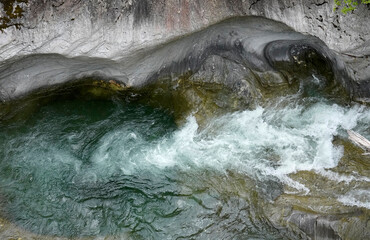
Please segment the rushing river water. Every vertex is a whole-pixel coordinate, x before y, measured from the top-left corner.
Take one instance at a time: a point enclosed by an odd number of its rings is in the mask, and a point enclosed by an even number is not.
[[[55,101],[41,107],[26,118],[0,122],[0,199],[3,216],[20,227],[39,234],[70,237],[100,235],[125,235],[132,238],[179,239],[199,238],[220,239],[275,239],[284,238],[284,233],[270,225],[259,206],[261,199],[270,202],[288,189],[295,194],[306,195],[311,193],[309,187],[293,179],[290,174],[302,171],[312,171],[336,182],[353,181],[369,183],[370,179],[357,173],[352,176],[342,174],[329,170],[337,166],[343,154],[343,146],[333,144],[334,138],[346,138],[346,129],[354,129],[369,138],[370,111],[368,107],[358,105],[342,106],[321,98],[301,98],[297,95],[278,99],[275,103],[254,109],[230,113],[210,120],[200,129],[194,117],[189,116],[184,125],[178,127],[168,112],[141,104],[116,100],[67,100]],[[345,191],[333,200],[346,205],[370,208],[369,189],[363,188]]]

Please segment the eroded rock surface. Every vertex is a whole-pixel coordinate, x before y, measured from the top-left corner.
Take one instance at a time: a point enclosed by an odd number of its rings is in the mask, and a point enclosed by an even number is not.
[[[249,65],[261,71],[271,70],[271,61],[263,58],[261,50],[267,43],[276,40],[297,40],[297,45],[302,39],[311,38],[302,36],[296,37],[291,34],[275,34],[275,40],[269,36],[266,40],[261,34],[257,33],[259,28],[269,31],[263,24],[255,24],[255,32],[246,34],[240,27],[233,32],[220,26],[207,29],[188,38],[187,43],[178,40],[175,45],[168,42],[179,37],[202,29],[223,19],[233,16],[258,15],[284,22],[296,31],[313,34],[322,40],[332,49],[345,52],[339,61],[335,54],[323,48],[323,44],[314,39],[316,51],[328,58],[331,65],[343,72],[335,77],[346,89],[350,89],[350,96],[367,103],[370,71],[368,58],[369,28],[366,24],[357,24],[365,19],[369,12],[368,6],[360,5],[353,15],[343,15],[333,12],[331,1],[250,1],[174,1],[170,0],[144,1],[116,1],[102,2],[97,0],[85,1],[49,1],[33,0],[25,1],[15,0],[13,1],[2,1],[2,29],[0,41],[0,58],[4,60],[2,69],[7,69],[10,61],[31,54],[61,54],[60,58],[67,57],[76,57],[72,60],[62,61],[64,66],[58,66],[59,70],[70,73],[48,81],[49,85],[63,82],[70,78],[94,74],[113,78],[133,86],[143,82],[150,76],[142,76],[151,72],[153,79],[167,70],[181,75],[187,67],[193,71],[195,66],[206,59],[216,49],[216,54],[226,56],[233,61],[242,60],[236,51],[243,48],[256,56],[254,60],[249,57]],[[55,57],[38,57],[31,61],[36,65],[54,68],[50,65],[59,65]],[[9,87],[2,86],[1,99],[24,93],[26,87],[12,86],[14,93],[9,94]],[[36,89],[44,85],[23,71],[24,79],[28,79],[29,90]],[[171,61],[183,61],[187,57],[187,66],[183,64],[171,65],[163,59],[168,53]],[[100,66],[97,62],[107,62],[118,59],[119,64],[113,63],[108,67],[105,63]],[[287,52],[294,43],[283,43]],[[79,57],[93,57],[101,60],[84,60]],[[261,41],[260,46],[249,44],[253,41]],[[279,32],[289,28],[278,25]],[[2,71],[3,78],[12,71]],[[237,45],[243,42],[249,41],[248,46]],[[222,30],[229,32],[230,36],[223,35]],[[22,61],[15,64],[31,65]],[[23,78],[17,73],[12,78]],[[221,33],[218,44],[217,39],[217,33]],[[158,61],[153,61],[154,58],[163,58]],[[303,45],[310,46],[307,40]],[[138,64],[141,70],[135,71]],[[78,62],[77,67],[70,67]],[[161,44],[167,45],[160,49]],[[226,54],[221,52],[232,51]],[[348,78],[353,80],[350,84]],[[48,77],[44,75],[40,79]],[[153,73],[158,70],[158,74]]]
[[[117,0],[106,2],[95,0],[86,1],[66,0],[51,1],[33,0],[3,0],[1,12],[2,30],[0,46],[2,59],[7,59],[15,56],[33,53],[58,53],[70,56],[89,55],[87,56],[117,58],[122,56],[122,51],[128,52],[141,49],[161,42],[165,42],[175,37],[199,30],[226,18],[233,16],[255,15],[262,16],[283,22],[297,31],[311,34],[317,36],[331,48],[340,51],[347,51],[368,43],[370,38],[368,25],[364,23],[370,11],[368,6],[360,5],[354,14],[343,15],[338,12],[333,12],[333,1],[316,0],[304,1],[291,0],[287,1],[250,0],[246,1],[236,0],[189,1],[161,0],[152,1],[146,0]]]
[[[84,57],[68,58],[61,55],[36,55],[4,62],[0,72],[0,79],[1,99],[4,101],[18,98],[31,92],[88,77],[96,77],[108,80],[112,79],[127,87],[139,88],[164,78],[170,78],[174,80],[186,74],[207,82],[221,83],[238,92],[252,103],[256,99],[262,99],[264,94],[258,93],[259,85],[269,88],[283,84],[293,85],[299,79],[315,76],[320,82],[319,89],[338,86],[346,90],[351,97],[368,98],[368,91],[358,86],[350,79],[344,63],[317,38],[297,33],[284,24],[258,17],[247,17],[228,20],[191,35],[147,51],[121,60],[116,61],[98,58],[88,58]],[[221,70],[221,76],[209,74]]]

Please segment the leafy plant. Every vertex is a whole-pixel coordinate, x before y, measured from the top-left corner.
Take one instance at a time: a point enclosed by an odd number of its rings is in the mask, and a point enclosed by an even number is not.
[[[334,5],[335,3],[334,10],[335,11],[336,11],[340,8],[341,8],[341,12],[344,14],[348,14],[346,13],[354,11],[357,7],[359,3],[357,0],[334,0]],[[361,3],[364,4],[370,4],[370,0],[361,0]]]

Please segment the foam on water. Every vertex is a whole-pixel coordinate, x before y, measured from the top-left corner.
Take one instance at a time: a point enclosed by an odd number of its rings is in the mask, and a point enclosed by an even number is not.
[[[303,170],[313,170],[325,176],[338,181],[346,181],[344,178],[324,170],[335,167],[342,156],[343,149],[332,144],[333,136],[345,134],[345,130],[366,124],[370,117],[368,108],[357,106],[348,108],[320,101],[303,105],[294,103],[284,107],[265,108],[259,107],[255,110],[238,112],[212,120],[205,129],[200,130],[194,117],[190,116],[185,125],[170,137],[150,145],[143,146],[134,155],[128,156],[125,142],[133,136],[117,132],[109,133],[102,138],[100,146],[93,156],[101,162],[112,160],[121,165],[122,171],[128,175],[144,168],[153,170],[174,167],[178,167],[186,170],[194,167],[201,168],[212,168],[221,171],[232,169],[257,177],[274,176],[291,185],[297,184],[287,179],[288,174]],[[141,142],[140,137],[135,136],[132,140],[135,146]],[[369,181],[365,176],[361,181]],[[300,189],[304,186],[295,185]],[[352,181],[357,179],[351,176]]]
[[[90,108],[89,103],[59,103],[43,109],[25,122],[17,122],[0,126],[5,134],[0,140],[1,148],[0,187],[1,193],[6,199],[6,210],[14,221],[33,231],[54,235],[74,236],[118,233],[124,229],[146,236],[157,234],[158,238],[174,233],[186,236],[193,234],[200,222],[211,225],[218,216],[219,205],[231,206],[230,213],[235,211],[235,206],[240,206],[242,212],[247,204],[241,200],[221,203],[222,198],[211,190],[207,193],[177,183],[179,176],[185,173],[192,177],[209,170],[216,176],[222,176],[230,171],[253,179],[257,182],[282,182],[305,194],[309,193],[309,187],[292,179],[289,174],[304,170],[312,170],[331,180],[348,183],[353,181],[370,182],[367,176],[345,176],[329,170],[337,165],[343,153],[343,149],[332,144],[334,136],[346,137],[346,129],[354,129],[369,138],[368,125],[370,118],[369,108],[357,105],[349,107],[340,106],[321,99],[285,99],[274,105],[227,114],[210,120],[205,127],[200,128],[194,116],[189,116],[183,127],[177,128],[172,119],[162,111],[142,106],[129,106],[119,103],[94,103]],[[356,189],[337,198],[342,204],[369,208],[368,189]],[[262,223],[251,223],[248,228],[251,234],[274,234],[275,230],[257,229]],[[241,225],[229,225],[231,234],[233,227],[244,227],[249,217],[243,217]],[[199,216],[194,224],[188,224],[195,216]],[[214,234],[218,234],[219,226],[215,225]],[[207,181],[208,177],[199,177],[200,181]],[[188,228],[179,227],[187,222]],[[182,189],[190,188],[185,194]],[[65,219],[66,213],[71,218]]]
[[[370,198],[369,189],[355,189],[357,190],[352,190],[343,195],[338,197],[338,201],[348,206],[356,206],[365,208],[370,209]]]
[[[287,104],[283,101],[276,105],[264,108],[260,106],[256,109],[233,113],[211,120],[205,129],[200,129],[194,117],[190,116],[184,126],[172,134],[154,143],[148,144],[139,135],[124,127],[104,135],[100,140],[99,146],[92,155],[92,160],[96,165],[97,169],[119,169],[125,174],[130,174],[134,175],[138,172],[147,171],[159,173],[167,168],[178,168],[184,171],[195,169],[212,169],[222,172],[233,170],[257,179],[264,180],[274,178],[306,194],[309,193],[309,189],[302,184],[291,179],[288,174],[304,170],[313,170],[317,173],[332,180],[339,182],[363,181],[370,182],[369,178],[365,176],[346,176],[327,170],[336,166],[343,154],[343,149],[332,144],[333,137],[339,135],[345,137],[345,130],[352,129],[359,129],[364,134],[370,134],[365,130],[370,119],[369,109],[363,106],[344,107],[317,99],[312,99],[302,103],[294,102]]]
[[[354,181],[359,182],[370,182],[370,178],[365,176],[355,176],[359,174],[357,173],[353,173],[353,175],[342,175],[336,172],[335,172],[328,170],[321,169],[315,172],[322,175],[331,180],[338,182],[343,182],[347,184],[348,184]]]

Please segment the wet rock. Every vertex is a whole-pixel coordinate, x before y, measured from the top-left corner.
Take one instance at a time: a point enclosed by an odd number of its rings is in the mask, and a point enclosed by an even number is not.
[[[0,59],[5,60],[30,54],[58,53],[68,57],[84,56],[120,60],[120,66],[125,73],[115,70],[116,80],[124,83],[129,77],[132,85],[142,84],[146,76],[136,76],[145,72],[152,72],[152,78],[158,78],[164,72],[171,71],[179,75],[188,69],[196,71],[196,66],[207,59],[212,53],[246,65],[261,72],[272,70],[261,55],[261,50],[267,42],[275,41],[270,38],[266,39],[261,35],[252,39],[261,42],[262,48],[257,46],[244,46],[247,42],[237,35],[246,36],[237,29],[226,29],[227,34],[215,35],[221,31],[212,32],[212,27],[204,34],[203,43],[199,45],[195,37],[187,47],[177,42],[176,46],[168,47],[168,43],[161,54],[158,45],[170,42],[175,38],[200,30],[227,17],[253,14],[263,16],[283,22],[297,31],[310,33],[316,35],[332,48],[338,50],[347,50],[346,55],[340,60],[332,53],[320,47],[323,43],[312,45],[304,43],[296,46],[307,46],[311,53],[318,52],[322,60],[343,73],[339,74],[334,73],[336,79],[350,91],[351,98],[367,103],[370,72],[364,51],[357,51],[356,60],[349,58],[352,47],[368,45],[368,25],[357,23],[365,20],[369,10],[364,4],[360,5],[354,15],[346,16],[332,12],[332,2],[324,1],[310,1],[297,3],[296,1],[240,1],[218,0],[208,4],[202,1],[187,1],[159,0],[154,2],[146,1],[112,1],[105,3],[97,0],[85,1],[66,0],[53,2],[37,0],[18,1],[2,1],[2,31],[0,41]],[[260,28],[273,33],[275,25],[281,31],[292,31],[282,24],[271,24],[262,21],[255,25],[254,33]],[[152,51],[156,52],[155,57],[163,58],[169,53],[169,58],[178,63],[175,65],[163,60],[154,63],[153,58],[146,61],[145,56],[150,55]],[[284,40],[293,40],[284,47],[292,46],[293,42],[305,39],[301,37],[295,38],[291,36]],[[1,98],[7,98],[8,89],[1,87]],[[136,71],[137,64],[141,60],[141,71]],[[351,84],[342,79],[349,78],[354,79]],[[34,89],[40,87],[38,83],[32,83]],[[203,54],[190,54],[198,50]],[[284,48],[281,44],[271,44]],[[82,73],[74,73],[79,78]],[[251,55],[247,60],[245,53]],[[243,49],[250,49],[242,54]],[[58,83],[65,81],[51,80]],[[276,41],[282,40],[280,35]],[[24,92],[20,89],[14,92]],[[228,46],[225,41],[230,41]],[[342,62],[348,62],[347,66]],[[7,67],[7,63],[1,63]],[[188,48],[194,46],[193,50]],[[187,48],[184,52],[183,47]]]
[[[370,35],[368,25],[358,23],[365,22],[370,10],[365,4],[360,4],[356,10],[355,14],[344,15],[333,11],[333,1],[319,1],[315,0],[299,2],[293,0],[285,1],[243,1],[215,0],[210,3],[202,1],[176,1],[172,0],[142,1],[133,0],[102,2],[97,0],[83,1],[66,0],[49,2],[51,1],[32,0],[26,1],[18,0],[14,1],[1,1],[1,18],[0,59],[4,60],[19,56],[31,54],[58,53],[69,57],[84,56],[114,59],[120,59],[124,58],[130,61],[148,49],[188,34],[193,33],[231,16],[240,16],[253,15],[262,16],[283,22],[297,31],[314,35],[324,41],[330,48],[344,53],[343,60],[349,63],[352,78],[359,81],[355,90],[360,93],[356,98],[366,100],[365,93],[369,83],[361,81],[370,78],[370,70],[366,59],[367,53],[361,50],[356,52],[356,47],[362,49],[369,44]],[[348,56],[355,50],[356,60]],[[237,33],[230,32],[235,38]]]
[[[287,218],[287,222],[295,225],[300,229],[304,231],[311,239],[334,239],[332,240],[342,239],[338,235],[333,229],[332,226],[336,221],[331,217],[327,217],[315,215],[311,215],[306,213],[299,212],[295,212]]]
[[[228,20],[210,27],[204,30],[148,51],[144,54],[140,52],[130,56],[130,61],[124,60],[116,61],[98,58],[69,58],[59,55],[35,55],[4,62],[0,69],[0,92],[2,101],[18,98],[34,91],[66,83],[78,79],[89,77],[96,77],[117,82],[129,87],[140,88],[163,78],[169,78],[173,80],[185,75],[191,76],[192,81],[199,81],[220,83],[228,87],[249,101],[254,103],[254,99],[263,98],[262,89],[272,90],[277,86],[290,86],[297,83],[302,77],[311,77],[316,74],[323,85],[317,89],[324,89],[336,87],[346,90],[349,95],[358,95],[364,98],[368,97],[369,92],[365,90],[358,92],[353,81],[349,79],[344,63],[317,38],[298,33],[283,24],[263,18],[253,17],[248,17]]]
[[[305,206],[309,208],[315,204],[322,206],[328,204],[318,199],[315,199],[308,197],[308,202],[302,201],[296,198],[294,204],[291,200],[292,196],[282,195],[279,199],[268,207],[265,208],[265,213],[273,225],[278,228],[284,226],[288,228],[290,232],[303,239],[367,239],[370,235],[367,224],[368,218],[368,210],[363,211],[355,208],[345,207],[344,206],[340,212],[337,208],[328,208],[325,212],[309,210],[309,209],[304,210]]]

